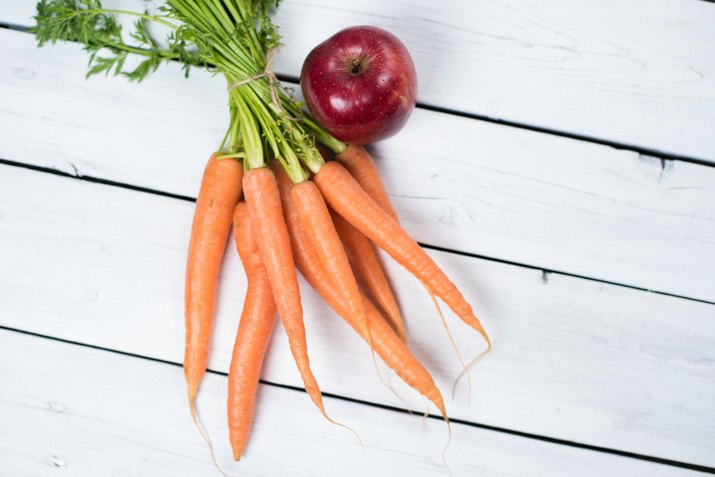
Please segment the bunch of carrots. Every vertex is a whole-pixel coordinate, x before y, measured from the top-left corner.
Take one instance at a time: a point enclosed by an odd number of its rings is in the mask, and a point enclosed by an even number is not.
[[[430,374],[407,347],[405,325],[373,244],[377,244],[419,278],[431,292],[440,297],[467,323],[489,340],[479,322],[455,286],[421,248],[401,227],[370,155],[361,146],[347,146],[330,161],[310,180],[294,183],[276,160],[266,168],[250,169],[244,173],[242,164],[237,161],[211,158],[206,168],[196,207],[187,269],[186,306],[187,341],[184,365],[192,410],[201,378],[206,368],[217,280],[226,243],[232,226],[238,252],[248,279],[248,287],[229,371],[229,430],[234,457],[238,460],[243,453],[252,421],[253,403],[262,364],[277,310],[286,330],[292,352],[309,396],[327,418],[319,388],[310,370],[296,269],[320,295],[372,348],[398,376],[428,399],[446,416],[444,401]],[[377,305],[359,289],[347,253]]]
[[[401,226],[370,155],[360,146],[342,144],[311,118],[277,81],[270,68],[270,60],[279,44],[277,30],[267,15],[274,2],[266,0],[172,0],[157,14],[103,9],[98,0],[42,0],[38,5],[36,33],[40,45],[46,42],[67,41],[82,42],[90,53],[90,74],[113,72],[139,81],[165,62],[180,61],[188,74],[190,67],[204,68],[225,77],[229,100],[230,121],[225,137],[206,165],[196,205],[187,263],[185,298],[186,337],[184,367],[191,413],[196,421],[195,403],[200,383],[207,367],[219,272],[231,230],[249,283],[231,361],[229,376],[228,420],[231,444],[236,461],[244,453],[252,423],[254,402],[263,360],[277,313],[285,329],[291,351],[309,397],[327,419],[321,392],[310,366],[297,271],[403,381],[429,399],[447,419],[443,397],[429,373],[406,346],[406,328],[395,297],[377,255],[377,245],[420,280],[431,295],[440,298],[463,321],[483,336],[490,350],[489,337],[457,287]],[[138,44],[125,43],[116,15],[136,16],[134,39]],[[163,46],[153,39],[147,26],[154,21],[171,30]],[[143,61],[130,70],[125,60],[134,55]],[[318,143],[329,150],[328,161],[319,153]],[[370,296],[358,287],[357,274]]]

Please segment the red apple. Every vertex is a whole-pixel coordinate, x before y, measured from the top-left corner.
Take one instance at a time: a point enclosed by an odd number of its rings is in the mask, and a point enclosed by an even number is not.
[[[356,26],[342,30],[315,47],[308,55],[302,67],[300,83],[305,100],[310,111],[324,128],[339,140],[354,144],[367,144],[392,136],[403,127],[416,105],[417,83],[415,68],[409,52],[399,39],[387,31],[371,26]]]

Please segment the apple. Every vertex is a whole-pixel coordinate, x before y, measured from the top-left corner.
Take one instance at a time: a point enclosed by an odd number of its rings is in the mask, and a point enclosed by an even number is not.
[[[417,91],[416,71],[411,56],[402,42],[394,35],[382,29],[371,26],[354,26],[340,31],[314,48],[305,59],[301,73],[300,83],[304,98],[311,113],[326,130],[339,140],[353,144],[367,144],[392,136],[403,127],[415,107]]]

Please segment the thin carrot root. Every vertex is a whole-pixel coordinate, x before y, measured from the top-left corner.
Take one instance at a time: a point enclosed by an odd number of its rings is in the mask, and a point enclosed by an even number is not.
[[[439,410],[447,426],[448,434],[448,438],[442,453],[442,459],[445,466],[450,476],[452,475],[452,471],[447,462],[446,453],[451,443],[452,439],[452,429],[450,420],[447,413],[443,401],[439,404],[433,402]]]
[[[461,378],[466,373],[468,376],[468,369],[491,350],[491,347],[489,347],[483,351],[470,361],[466,366],[457,376],[454,381],[451,389],[452,395],[452,399],[454,399],[457,385]],[[470,389],[471,387],[471,380],[470,382]],[[471,398],[471,391],[470,396]]]
[[[446,453],[451,443],[452,439],[452,430],[451,423],[443,405],[440,409],[443,418],[447,426],[448,434],[448,438],[442,453],[442,457],[443,463],[450,476],[452,476],[452,472],[447,461]]]
[[[349,431],[355,436],[362,451],[365,452],[365,447],[363,442],[359,433],[351,427],[334,420],[325,414],[324,416],[330,423],[340,427],[344,428]]]
[[[471,397],[472,383],[471,376],[469,372],[469,368],[465,363],[463,359],[456,343],[447,323],[438,301],[432,292],[425,286],[425,288],[433,303],[440,317],[442,325],[446,332],[452,347],[462,367],[462,369],[459,376],[466,374],[468,381],[468,403],[471,403]],[[454,393],[453,391],[452,399],[454,399]]]
[[[448,430],[448,439],[443,450],[442,455],[442,460],[445,467],[450,477],[453,475],[450,467],[447,460],[447,451],[451,443],[452,439],[452,431],[451,424],[448,418],[445,415],[445,420],[447,424]]]
[[[406,401],[397,391],[392,384],[385,380],[381,373],[379,369],[379,365],[377,361],[376,354],[374,349],[371,345],[371,340],[368,343],[371,349],[371,355],[376,374],[381,383],[401,402],[405,409],[410,415],[412,412],[409,408],[409,406]],[[368,335],[370,332],[368,328]]]
[[[387,381],[383,381],[383,383],[394,396],[399,400],[403,407],[404,412],[405,411],[410,415],[414,414],[410,408],[408,402],[403,398],[401,394],[399,394],[392,384],[391,380],[389,378]],[[427,402],[426,398],[422,394],[421,397],[426,404]]]
[[[359,434],[352,428],[340,422],[335,420],[328,415],[323,404],[322,399],[322,395],[318,390],[318,395],[321,398],[317,399],[306,389],[311,398],[318,408],[324,418],[330,423],[339,427],[345,428],[352,433],[357,439],[360,446],[363,450],[365,449],[361,438]]]
[[[423,395],[423,400],[425,407],[422,416],[424,421],[425,419],[429,417],[429,402]]]
[[[214,448],[208,435],[199,420],[196,408],[196,396],[189,393],[189,401],[191,417],[194,424],[199,433],[209,449],[212,461],[213,464],[216,468],[224,477],[228,477],[228,476],[219,465],[216,458]]]

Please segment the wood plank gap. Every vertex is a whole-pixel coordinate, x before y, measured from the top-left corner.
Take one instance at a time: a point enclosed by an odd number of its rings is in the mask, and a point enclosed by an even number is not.
[[[514,436],[546,442],[552,444],[559,445],[597,452],[679,468],[701,472],[707,474],[715,474],[715,468],[704,466],[609,448],[580,443],[496,426],[492,426],[460,419],[450,419],[451,423]],[[11,327],[0,325],[0,330],[26,335],[120,355],[164,364],[181,368],[181,363],[113,349],[72,340],[57,337]],[[424,416],[421,412],[349,397],[326,392],[322,392],[323,396],[357,404],[399,413],[418,416]],[[305,394],[305,389],[300,387],[268,381],[261,379],[260,384],[298,392]],[[208,373],[221,376],[228,376],[225,372],[207,369]],[[429,414],[424,417],[439,421],[443,420],[441,415]]]
[[[117,187],[161,196],[191,202],[196,202],[196,198],[145,187],[137,186],[125,183],[80,174],[75,168],[76,173],[73,174],[52,168],[34,165],[0,158],[0,164],[12,167],[17,167],[74,179]]]
[[[497,119],[486,116],[448,108],[421,102],[417,102],[416,107],[424,110],[466,118],[504,126],[546,134],[611,147],[617,150],[633,151],[641,155],[651,156],[664,160],[675,160],[710,167],[715,167],[715,163],[699,158],[669,153],[653,149],[645,148],[634,145],[601,139],[593,136],[581,135],[564,131],[546,128],[533,125],[506,120]],[[282,74],[275,74],[281,82],[299,83],[299,77]]]
[[[421,102],[417,102],[416,107],[425,110],[484,122],[566,138],[611,147],[617,150],[633,151],[639,154],[656,157],[662,160],[675,160],[710,167],[715,167],[715,163],[700,158],[669,153],[659,150],[646,148],[630,144],[607,140],[592,136],[578,134],[511,121],[492,118],[487,116],[448,108]],[[0,21],[1,28],[32,34],[29,26],[11,24]],[[275,74],[280,81],[299,84],[299,77],[283,74]],[[715,0],[702,0],[713,3]]]
[[[635,290],[650,293],[691,301],[712,305],[715,305],[715,302],[651,289],[628,284],[611,281],[567,272],[554,269],[549,269],[535,265],[487,256],[438,246],[422,242],[418,242],[423,248],[490,261],[534,270],[538,270],[542,272],[542,281],[547,284],[549,274],[553,274],[591,281]]]
[[[656,294],[712,305],[715,305],[715,302],[631,285],[624,283],[615,282],[538,266],[526,263],[517,262],[479,254],[443,247],[422,242],[417,242],[421,247],[432,250],[485,260],[528,269],[541,271],[543,275],[542,280],[547,283],[549,274],[553,274],[591,281]],[[39,166],[0,158],[0,165],[22,168],[69,178],[121,188],[191,202],[197,202],[195,197],[181,195],[168,192],[90,176],[77,173],[73,174],[48,167]]]

